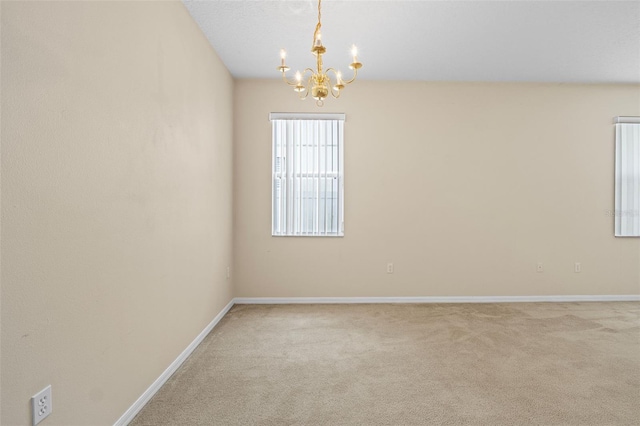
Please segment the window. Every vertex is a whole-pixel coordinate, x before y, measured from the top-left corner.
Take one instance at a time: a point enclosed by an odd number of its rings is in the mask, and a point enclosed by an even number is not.
[[[616,132],[615,177],[615,236],[628,237],[633,236],[640,237],[640,117],[617,117],[615,121]]]
[[[269,115],[272,123],[272,236],[344,236],[343,128],[345,114],[295,114],[273,113]]]

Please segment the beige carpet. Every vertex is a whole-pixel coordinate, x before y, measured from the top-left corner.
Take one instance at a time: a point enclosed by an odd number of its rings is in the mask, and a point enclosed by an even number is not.
[[[640,303],[606,303],[448,304],[292,305],[236,305],[133,421],[132,425],[550,425],[640,425]]]

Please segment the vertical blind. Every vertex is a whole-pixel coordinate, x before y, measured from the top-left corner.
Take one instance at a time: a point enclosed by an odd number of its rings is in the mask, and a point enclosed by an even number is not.
[[[617,117],[615,126],[616,142],[615,165],[615,236],[640,236],[640,117]]]
[[[270,117],[272,125],[272,236],[344,236],[343,130],[344,114],[288,114],[272,113]]]

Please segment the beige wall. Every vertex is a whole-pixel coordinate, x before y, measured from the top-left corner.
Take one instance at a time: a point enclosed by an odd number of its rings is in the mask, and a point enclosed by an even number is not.
[[[225,269],[232,261],[232,230],[234,238],[234,286],[236,296],[434,296],[602,294],[640,294],[640,239],[614,239],[613,218],[605,213],[613,208],[613,116],[640,115],[640,86],[356,82],[339,102],[331,101],[320,111],[310,101],[301,102],[278,81],[240,81],[235,84],[180,2],[2,2],[2,236],[1,425],[29,424],[28,397],[52,383],[55,409],[46,425],[112,424],[185,348],[233,296],[231,282],[225,279]],[[346,112],[346,236],[342,238],[274,238],[270,236],[270,125],[266,116],[273,111]],[[395,274],[385,274],[386,262],[395,263]],[[573,274],[575,261],[582,262],[583,273]],[[535,262],[544,262],[545,272],[535,273]],[[232,196],[232,133],[234,129],[233,188]]]
[[[224,272],[231,259],[232,194],[231,189],[233,80],[180,2],[2,2],[2,374],[1,385],[2,425],[30,424],[29,397],[51,383],[55,409],[45,425],[112,425],[232,298],[231,284]]]
[[[612,118],[618,115],[640,115],[640,86],[525,84],[479,84],[359,81],[348,87],[340,101],[330,101],[320,110],[309,100],[302,102],[279,81],[240,80],[235,85],[234,212],[235,296],[254,297],[316,296],[497,296],[542,295],[615,295],[640,293],[640,239],[614,239],[612,218],[605,211],[613,209],[614,144]],[[269,112],[345,112],[345,238],[287,238],[270,236],[271,157]],[[395,274],[386,274],[386,262],[395,263]],[[582,273],[573,273],[574,262],[582,262]],[[544,273],[536,273],[536,262],[544,263]]]

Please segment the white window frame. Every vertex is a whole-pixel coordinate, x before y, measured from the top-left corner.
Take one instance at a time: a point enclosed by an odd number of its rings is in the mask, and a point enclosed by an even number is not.
[[[345,114],[336,114],[270,113],[269,118],[272,124],[272,236],[344,237],[344,128]],[[304,141],[311,142],[312,149],[305,149]],[[280,196],[278,191],[283,191],[285,196]],[[304,151],[307,158],[301,158]]]
[[[615,237],[640,237],[640,117],[616,117],[614,121],[615,125],[615,214]]]

